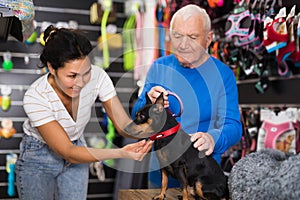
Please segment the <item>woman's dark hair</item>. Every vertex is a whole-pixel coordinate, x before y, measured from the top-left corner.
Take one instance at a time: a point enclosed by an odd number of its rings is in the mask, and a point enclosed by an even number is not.
[[[56,28],[51,25],[44,31],[44,36],[45,46],[40,56],[40,59],[44,68],[48,64],[46,63],[50,63],[54,70],[64,66],[65,63],[69,61],[79,59],[89,55],[92,50],[92,46],[89,40],[80,32],[76,30],[63,28]]]

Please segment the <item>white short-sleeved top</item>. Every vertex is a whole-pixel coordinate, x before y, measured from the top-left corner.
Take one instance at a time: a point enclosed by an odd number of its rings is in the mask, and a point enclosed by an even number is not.
[[[26,92],[23,99],[24,109],[28,117],[23,124],[24,133],[32,136],[44,142],[45,142],[40,135],[36,127],[43,125],[54,120],[58,121],[63,128],[65,130],[71,141],[79,139],[91,117],[92,107],[97,97],[103,102],[110,99],[116,95],[116,91],[110,78],[104,70],[96,66],[92,65],[91,76],[90,80],[81,91],[77,115],[77,119],[75,122],[68,112],[52,87],[47,80],[48,74],[44,75],[35,81]]]

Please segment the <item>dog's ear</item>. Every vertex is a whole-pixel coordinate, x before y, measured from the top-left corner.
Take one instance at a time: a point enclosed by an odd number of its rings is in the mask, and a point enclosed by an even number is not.
[[[163,94],[164,96],[163,91],[157,99],[156,98],[155,104],[158,104],[164,106],[164,101]]]
[[[147,91],[145,94],[146,102],[146,104],[152,104],[152,102],[148,95]]]

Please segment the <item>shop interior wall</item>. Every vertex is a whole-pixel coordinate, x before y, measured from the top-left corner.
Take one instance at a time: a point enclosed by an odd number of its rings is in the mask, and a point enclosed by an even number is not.
[[[7,72],[0,68],[0,87],[8,85],[12,88],[11,101],[11,107],[6,111],[0,110],[0,121],[7,117],[12,119],[17,133],[12,137],[7,139],[3,138],[0,139],[0,199],[17,199],[18,196],[9,197],[7,193],[8,183],[8,175],[6,171],[6,155],[10,153],[19,153],[19,144],[23,135],[22,124],[26,117],[22,104],[23,95],[30,84],[42,74],[37,66],[40,65],[39,56],[42,48],[41,44],[37,42],[29,45],[18,41],[11,38],[4,42],[0,42],[0,53],[2,56],[4,52],[8,51],[12,53],[12,59],[14,66],[12,70]],[[97,40],[100,34],[100,26],[91,24],[90,21],[90,14],[89,10],[92,3],[97,2],[94,0],[88,0],[84,1],[76,0],[53,0],[49,1],[43,0],[34,0],[35,10],[35,19],[37,23],[36,31],[40,33],[42,22],[46,21],[55,24],[59,21],[66,22],[70,20],[74,20],[78,22],[80,30],[86,31],[88,37],[92,43],[96,49]],[[109,68],[106,70],[116,86],[117,91],[123,105],[127,110],[128,106],[128,99],[133,90],[134,84],[132,72],[124,72],[123,67],[122,50],[112,51],[110,56],[114,58]],[[109,167],[105,167],[106,179],[102,182],[97,179],[97,177],[90,174],[88,194],[88,199],[112,199],[115,184],[116,170]],[[104,121],[101,103],[96,102],[94,110],[98,110],[94,114],[86,129],[86,138],[92,137],[98,134],[105,135],[105,127],[103,127],[101,122]],[[114,0],[113,2],[116,7],[117,13],[117,20],[115,23],[120,31],[126,19],[124,12],[124,1],[120,0]],[[24,56],[29,56],[29,63],[25,65]],[[101,56],[101,52],[93,51],[96,56]],[[117,137],[116,142],[121,142],[121,139]],[[4,58],[0,55],[0,64]],[[121,77],[123,82],[118,83]],[[99,123],[102,128],[99,128]]]
[[[258,92],[255,88],[255,84],[260,80],[258,79],[254,79],[244,80],[238,81],[239,103],[246,106],[260,106],[260,105],[264,106],[268,105],[273,106],[271,105],[278,106],[286,106],[290,105],[300,107],[300,94],[299,90],[300,78],[300,68],[293,65],[289,65],[290,70],[293,74],[290,76],[283,76],[275,75],[269,78],[269,86],[267,90],[263,93]],[[282,0],[282,7],[286,7],[286,11],[289,12],[292,7],[296,5],[296,14],[298,14],[300,10],[300,1],[296,0]],[[273,59],[276,60],[275,54],[273,53],[266,56],[272,56],[273,54]],[[270,68],[277,70],[277,65],[275,64]]]

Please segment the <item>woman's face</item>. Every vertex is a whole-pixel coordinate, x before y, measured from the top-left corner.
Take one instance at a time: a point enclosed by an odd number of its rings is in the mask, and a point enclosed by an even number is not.
[[[172,45],[174,49],[174,54],[180,63],[185,67],[191,68],[196,67],[200,64],[203,57],[206,52],[206,48],[208,47],[210,36],[204,28],[204,22],[203,17],[199,16],[198,17],[194,16],[189,17],[185,20],[182,16],[178,16],[174,19],[173,28],[171,35]]]
[[[49,70],[51,74],[52,74],[54,78],[53,87],[63,94],[69,97],[74,98],[79,97],[80,92],[83,87],[88,83],[91,77],[91,65],[90,60],[87,56],[83,58],[69,61],[64,64],[64,67],[59,68],[56,70],[50,67]]]

